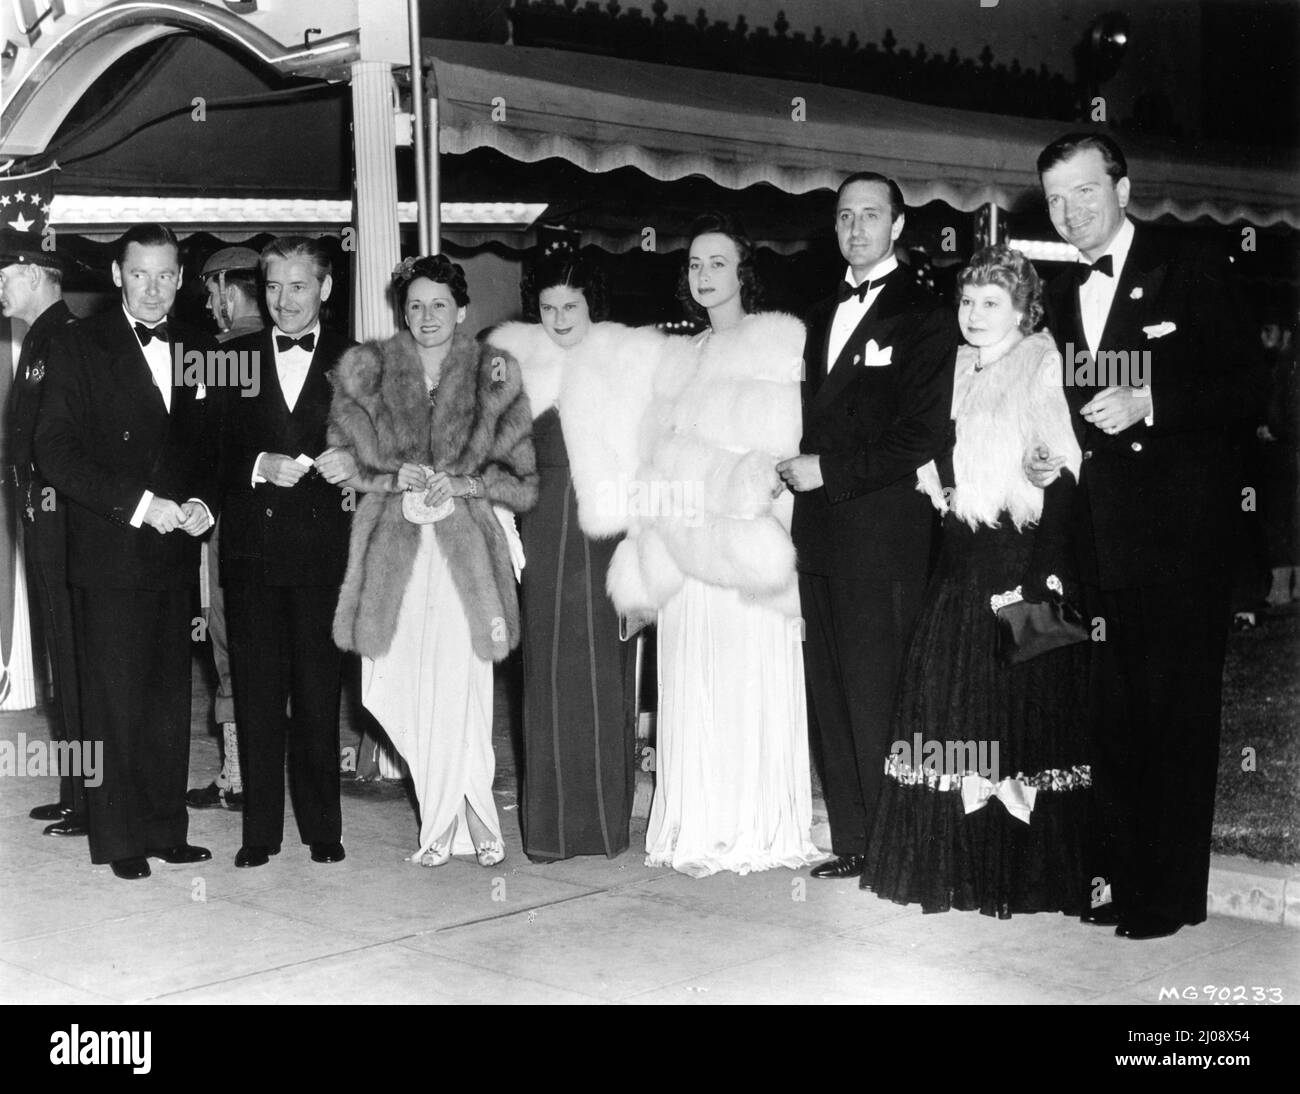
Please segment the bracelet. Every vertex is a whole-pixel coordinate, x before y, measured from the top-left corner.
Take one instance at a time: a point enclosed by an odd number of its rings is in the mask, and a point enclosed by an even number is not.
[[[466,477],[469,485],[466,496],[475,498],[479,497],[482,491],[481,483],[481,479],[476,476],[470,475]]]

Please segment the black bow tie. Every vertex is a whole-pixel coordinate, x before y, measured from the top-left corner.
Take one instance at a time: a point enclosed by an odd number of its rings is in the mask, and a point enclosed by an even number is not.
[[[840,282],[837,289],[837,302],[842,303],[855,296],[859,302],[863,302],[870,291],[884,284],[888,274],[872,280],[866,281],[855,287],[846,280]]]
[[[134,325],[134,330],[142,348],[147,346],[155,338],[162,342],[169,342],[169,334],[166,322],[164,321],[151,328],[137,321]]]
[[[298,347],[311,354],[314,350],[317,335],[313,332],[295,339],[289,335],[277,334],[275,338],[277,352],[283,353],[294,347]]]
[[[1094,271],[1113,278],[1114,272],[1113,255],[1105,254],[1095,263],[1081,262],[1077,264],[1076,277],[1079,285],[1083,285]]]

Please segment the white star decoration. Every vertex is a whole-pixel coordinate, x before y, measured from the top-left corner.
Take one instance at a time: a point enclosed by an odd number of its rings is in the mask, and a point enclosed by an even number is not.
[[[24,202],[27,196],[25,192],[21,191],[17,191],[14,196],[16,201],[20,203]]]
[[[11,203],[11,196],[6,194],[0,194],[0,206],[5,206]]]
[[[25,217],[20,213],[16,220],[8,222],[9,226],[20,232],[25,232],[29,231],[34,221]]]

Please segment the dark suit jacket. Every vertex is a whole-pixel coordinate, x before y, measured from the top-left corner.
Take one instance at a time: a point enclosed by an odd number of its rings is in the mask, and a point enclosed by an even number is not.
[[[942,453],[948,433],[955,354],[960,338],[954,310],[914,282],[902,266],[888,280],[828,374],[827,343],[836,304],[834,296],[819,303],[808,313],[803,390],[804,428],[800,451],[820,455],[824,488],[796,495],[792,530],[800,571],[844,578],[878,576],[925,580],[935,515],[928,498],[915,490],[916,469]],[[892,352],[889,365],[867,367],[863,364],[868,341]]]
[[[154,382],[141,348],[119,305],[62,329],[51,343],[35,441],[36,462],[68,509],[68,582],[77,587],[154,590],[184,588],[197,579],[200,540],[177,530],[163,536],[147,525],[135,528],[129,522],[145,490],[180,503],[197,496],[217,515],[216,453],[219,416],[215,398],[199,398],[198,388],[173,383],[170,414]],[[214,344],[208,335],[171,320],[172,349],[208,351]]]
[[[1083,456],[1075,524],[1083,579],[1108,591],[1185,580],[1221,571],[1230,562],[1232,525],[1241,510],[1243,481],[1231,433],[1257,415],[1264,394],[1257,353],[1245,335],[1226,280],[1226,262],[1195,251],[1171,248],[1139,225],[1121,275],[1097,351],[1127,351],[1130,360],[1146,365],[1153,403],[1153,426],[1140,421],[1117,435],[1108,435],[1081,417],[1080,408],[1107,386],[1103,381],[1080,385],[1078,354],[1088,352],[1080,317],[1076,272],[1068,269],[1051,282],[1047,295],[1048,320],[1065,362],[1065,393]]]
[[[227,392],[222,445],[223,522],[221,536],[221,572],[223,584],[245,579],[272,586],[339,586],[346,567],[351,510],[345,507],[345,494],[311,470],[292,488],[250,483],[254,464],[260,452],[316,457],[327,448],[326,425],[333,392],[328,375],[351,342],[322,325],[306,381],[291,414],[286,404],[275,365],[273,328],[225,343],[224,349],[258,354],[260,385],[257,396],[245,397],[236,391]]]

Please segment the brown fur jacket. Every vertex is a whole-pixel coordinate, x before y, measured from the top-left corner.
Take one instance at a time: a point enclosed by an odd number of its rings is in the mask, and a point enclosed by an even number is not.
[[[330,416],[328,443],[351,450],[364,477],[393,473],[405,462],[423,463],[455,475],[472,474],[484,477],[485,498],[456,498],[453,514],[434,524],[437,542],[447,558],[478,656],[500,662],[519,643],[520,627],[515,578],[505,535],[493,509],[494,503],[520,513],[536,503],[538,480],[531,437],[532,415],[516,361],[500,350],[484,347],[458,333],[443,366],[432,415],[416,344],[406,331],[384,342],[369,342],[348,350],[331,376],[335,391]],[[420,527],[403,518],[401,493],[363,492],[352,524],[348,565],[332,628],[337,646],[373,657],[386,653],[393,639],[402,598],[408,584],[419,544]]]

